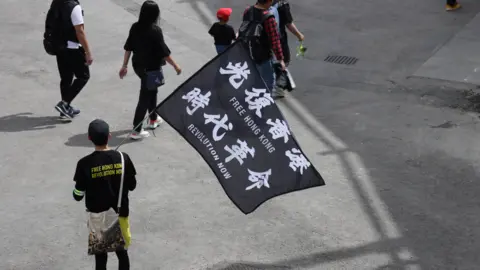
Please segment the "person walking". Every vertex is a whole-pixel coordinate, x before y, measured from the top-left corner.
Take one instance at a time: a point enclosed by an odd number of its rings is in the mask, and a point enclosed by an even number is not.
[[[279,31],[282,48],[282,53],[283,51],[285,65],[288,67],[291,60],[291,53],[290,48],[288,42],[288,37],[286,29],[296,36],[298,41],[301,42],[304,40],[304,36],[298,29],[293,21],[293,17],[291,13],[290,4],[288,0],[274,0],[273,5],[278,13],[278,17]],[[284,96],[284,91],[276,86],[275,92],[276,96]],[[275,74],[278,76],[280,74]]]
[[[52,0],[52,6],[53,10],[59,13],[59,20],[55,22],[60,30],[62,36],[62,40],[65,44],[65,49],[60,50],[56,53],[56,57],[60,78],[60,83],[61,101],[56,104],[55,108],[60,114],[60,118],[66,120],[71,120],[80,113],[79,109],[73,107],[71,103],[85,86],[90,78],[90,72],[89,67],[93,61],[92,53],[85,32],[84,25],[83,10],[78,0]]]
[[[124,46],[125,50],[123,64],[118,74],[122,80],[127,74],[130,57],[133,51],[132,64],[134,71],[139,78],[141,82],[139,98],[135,112],[133,123],[135,129],[130,136],[132,139],[136,140],[148,137],[149,133],[141,126],[147,112],[149,113],[149,123],[146,128],[155,129],[164,121],[154,111],[157,105],[157,98],[158,88],[162,83],[151,86],[151,81],[163,81],[163,72],[162,67],[168,62],[180,76],[181,72],[181,67],[172,59],[170,48],[166,45],[161,28],[157,25],[160,14],[160,9],[156,2],[148,0],[142,4],[138,21],[131,26],[128,37]]]
[[[461,6],[457,1],[458,0],[447,0],[446,7],[446,11],[453,11],[458,9],[462,7]]]
[[[276,60],[280,65],[282,70],[284,70],[285,66],[278,28],[274,15],[270,9],[270,8],[274,0],[258,0],[254,6],[249,6],[245,11],[243,17],[243,22],[239,30],[239,38],[243,39],[249,45],[252,59],[255,63],[260,74],[270,91],[274,91],[275,85],[275,72],[273,66],[273,59],[272,50]],[[257,33],[255,25],[253,24],[261,24],[263,29],[261,33]]]
[[[74,176],[75,186],[73,192],[73,196],[76,201],[81,201],[85,196],[85,204],[88,212],[93,213],[101,213],[112,209],[119,214],[119,221],[122,233],[125,243],[125,247],[116,251],[119,262],[119,270],[130,270],[130,262],[127,249],[130,243],[131,237],[129,222],[129,202],[128,193],[136,188],[137,182],[136,177],[136,170],[128,154],[118,152],[109,148],[108,141],[111,136],[109,126],[104,120],[96,119],[89,124],[88,131],[88,137],[95,147],[95,151],[79,160],[77,164]],[[107,253],[95,254],[95,270],[106,270],[108,255]],[[122,174],[119,171],[123,172],[124,183],[119,211],[116,204],[119,198],[121,178]],[[123,165],[122,167],[122,154],[123,156]]]
[[[283,51],[285,65],[288,66],[291,60],[291,55],[289,46],[288,41],[288,37],[286,29],[288,29],[292,34],[296,36],[298,41],[301,42],[305,39],[304,35],[300,32],[296,26],[291,12],[290,3],[286,0],[275,0],[273,5],[277,8],[279,15],[279,26],[280,38],[282,46],[282,53]]]
[[[218,54],[222,53],[236,38],[236,34],[234,29],[228,23],[232,10],[231,8],[220,8],[217,12],[217,17],[219,21],[214,23],[211,27],[208,32],[214,39],[214,43]]]

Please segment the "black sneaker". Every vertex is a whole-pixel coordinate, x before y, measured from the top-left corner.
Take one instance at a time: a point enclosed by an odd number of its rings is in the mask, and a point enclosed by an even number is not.
[[[80,110],[76,108],[72,107],[74,106],[68,105],[70,111],[72,115],[77,116],[79,113],[80,115]]]
[[[55,108],[60,114],[69,119],[72,119],[74,116],[69,107],[69,105],[62,101],[60,101],[55,107]]]

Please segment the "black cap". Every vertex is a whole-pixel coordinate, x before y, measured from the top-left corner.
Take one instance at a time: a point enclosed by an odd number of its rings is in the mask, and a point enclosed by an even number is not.
[[[97,146],[106,145],[108,142],[110,132],[109,130],[109,126],[104,120],[98,119],[94,119],[89,125],[88,131],[88,135],[91,141]]]

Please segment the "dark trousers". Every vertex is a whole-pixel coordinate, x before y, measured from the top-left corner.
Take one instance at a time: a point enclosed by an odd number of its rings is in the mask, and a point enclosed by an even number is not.
[[[285,37],[281,39],[282,50],[283,52],[285,65],[288,65],[290,63],[291,59],[291,54],[288,42],[288,39]]]
[[[457,4],[457,0],[447,0],[447,5],[451,5],[452,6],[456,4]]]
[[[56,58],[57,60],[57,64],[61,80],[60,83],[61,96],[62,100],[70,104],[74,99],[77,96],[87,83],[90,77],[89,67],[86,63],[85,50],[81,47],[78,49],[67,49],[57,54]]]
[[[120,251],[116,251],[116,254],[119,261],[119,270],[129,270],[130,268],[130,263],[128,254],[127,250],[124,250]],[[107,270],[107,265],[108,255],[109,254],[106,253],[102,254],[96,254],[95,257],[95,270]]]
[[[138,102],[137,105],[133,122],[134,127],[138,127],[134,131],[140,132],[142,128],[141,124],[144,119],[147,112],[150,114],[150,120],[154,121],[157,120],[157,114],[153,113],[157,105],[157,96],[158,90],[148,90],[146,86],[146,72],[144,68],[134,66],[134,70],[137,75],[141,80],[141,84]]]

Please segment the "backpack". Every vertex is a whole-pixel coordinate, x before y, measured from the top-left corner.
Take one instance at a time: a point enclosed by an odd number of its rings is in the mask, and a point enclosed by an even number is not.
[[[244,19],[239,29],[239,39],[242,40],[249,51],[251,58],[257,63],[261,63],[271,58],[271,50],[267,35],[264,28],[263,24],[265,21],[267,19],[274,16],[271,12],[264,13],[259,21],[254,15],[254,7],[250,7],[246,12],[244,16]]]
[[[45,29],[43,43],[45,51],[50,55],[56,55],[62,50],[66,48],[66,41],[63,36],[63,25],[61,9],[64,1],[60,0],[53,0],[49,10],[46,17],[45,25]]]

